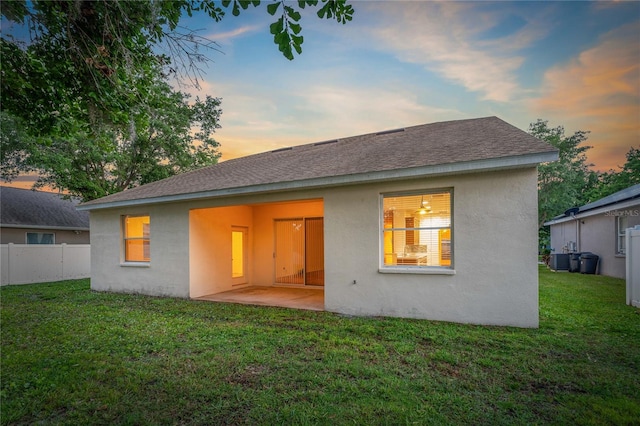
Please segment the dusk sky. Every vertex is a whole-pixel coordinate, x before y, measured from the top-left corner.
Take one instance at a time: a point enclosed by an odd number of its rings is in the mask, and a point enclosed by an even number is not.
[[[204,14],[180,21],[182,25],[218,43],[220,52],[208,52],[213,62],[206,66],[200,89],[179,88],[198,96],[210,95],[222,98],[222,127],[214,137],[221,145],[221,161],[284,147],[427,123],[495,115],[525,131],[539,118],[549,121],[549,127],[564,126],[567,136],[578,130],[590,131],[588,158],[596,170],[607,171],[623,165],[630,147],[640,147],[640,2],[519,2],[487,2],[351,1],[355,11],[353,20],[345,25],[315,17],[316,8],[302,10],[303,53],[290,61],[280,54],[268,26],[277,19],[266,12],[267,0],[261,7],[244,10],[238,18],[229,14],[218,24]]]
[[[280,54],[268,30],[273,19],[263,7],[244,11],[239,17],[227,16],[219,23],[199,17],[183,23],[218,43],[222,53],[213,53],[200,91],[188,90],[194,94],[222,97],[223,116],[216,138],[221,144],[222,160],[283,147],[426,123],[494,115],[526,131],[537,118],[548,120],[550,126],[564,125],[567,136],[578,130],[590,130],[588,159],[602,172],[623,165],[630,147],[640,147],[640,2],[436,2],[354,1],[354,20],[346,25],[318,19],[314,10],[303,10],[303,53],[291,62]]]

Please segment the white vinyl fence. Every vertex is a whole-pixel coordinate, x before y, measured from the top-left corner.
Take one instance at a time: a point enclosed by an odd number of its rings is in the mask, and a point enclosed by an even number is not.
[[[0,270],[0,285],[17,284],[25,284],[57,281],[90,277],[90,244],[82,244],[32,245],[30,244],[0,244],[1,265]]]
[[[626,300],[627,304],[637,307],[640,307],[640,226],[636,226],[636,228],[630,228],[626,230]]]

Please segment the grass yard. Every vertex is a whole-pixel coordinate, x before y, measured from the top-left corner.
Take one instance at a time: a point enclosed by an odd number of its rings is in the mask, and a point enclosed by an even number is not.
[[[382,318],[356,318],[327,313],[91,292],[88,280],[1,288],[1,424],[13,424],[368,424],[640,424],[640,310],[625,305],[624,281],[600,276],[550,272],[540,267],[540,329],[471,326],[418,320]]]

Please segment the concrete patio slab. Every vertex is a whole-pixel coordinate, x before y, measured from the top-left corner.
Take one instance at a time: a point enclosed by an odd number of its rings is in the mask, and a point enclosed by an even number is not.
[[[198,300],[267,306],[273,306],[307,310],[324,311],[324,293],[323,288],[314,288],[310,289],[304,288],[276,287],[264,287],[254,286],[195,298],[193,300]]]

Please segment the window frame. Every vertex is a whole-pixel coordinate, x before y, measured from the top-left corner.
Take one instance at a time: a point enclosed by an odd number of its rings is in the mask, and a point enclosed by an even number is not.
[[[121,216],[121,265],[126,266],[142,266],[146,267],[150,265],[151,260],[150,249],[150,243],[151,239],[150,232],[150,214],[126,214]],[[149,230],[146,237],[143,230],[143,237],[127,237],[127,218],[140,218],[143,217],[149,217]],[[132,240],[143,241],[143,252],[145,251],[144,242],[147,241],[147,249],[149,253],[148,257],[144,260],[127,260],[127,242]]]
[[[25,232],[25,244],[30,245],[55,245],[56,236],[55,232],[32,232],[29,231]],[[52,237],[51,243],[43,243],[39,242],[35,243],[30,243],[29,240],[29,234],[36,234],[42,236],[47,235],[51,235]],[[43,239],[39,238],[38,240],[40,241]]]
[[[455,275],[454,260],[454,187],[444,187],[442,188],[434,188],[391,192],[379,193],[379,200],[379,273],[408,274],[426,274],[449,275]],[[449,227],[437,227],[437,229],[449,229],[450,239],[450,264],[445,266],[437,265],[385,265],[385,231],[389,232],[400,231],[427,229],[422,227],[402,228],[391,228],[385,229],[385,217],[384,202],[386,198],[395,198],[421,195],[438,194],[449,193]]]
[[[616,235],[616,256],[626,256],[626,240],[625,242],[626,234],[626,230],[629,226],[628,225],[628,216],[624,215],[618,215],[615,217]],[[621,224],[625,226],[621,230],[620,228]],[[622,223],[624,218],[625,222],[626,223]]]

